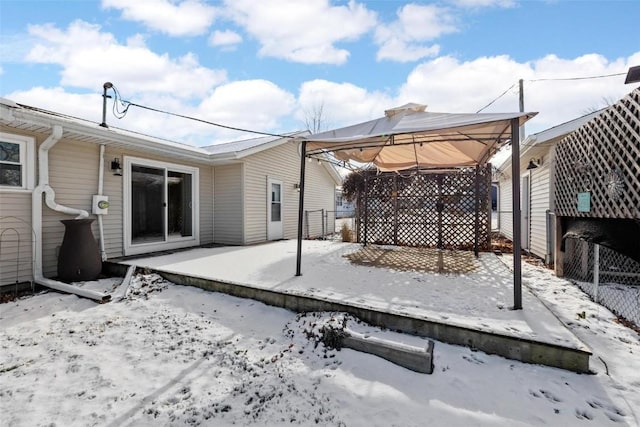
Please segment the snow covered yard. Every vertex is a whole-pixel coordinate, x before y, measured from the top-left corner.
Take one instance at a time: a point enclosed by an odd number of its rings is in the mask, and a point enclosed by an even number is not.
[[[640,426],[640,339],[636,333],[615,322],[614,315],[590,301],[580,290],[546,270],[523,265],[524,282],[594,353],[591,364],[596,375],[582,375],[554,368],[525,364],[455,346],[435,342],[433,375],[418,374],[371,355],[348,350],[332,350],[317,342],[321,327],[329,322],[362,332],[415,345],[426,345],[426,340],[372,327],[339,313],[312,313],[301,315],[255,302],[168,283],[156,275],[136,275],[125,300],[101,305],[70,295],[47,293],[0,305],[0,414],[3,426],[22,426],[271,425],[419,426],[426,425],[468,426],[583,425]],[[92,289],[111,292],[120,281],[113,279],[83,284]]]

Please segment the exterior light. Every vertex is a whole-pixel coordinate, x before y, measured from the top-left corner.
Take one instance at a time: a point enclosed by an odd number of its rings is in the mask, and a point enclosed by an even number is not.
[[[121,161],[117,158],[113,158],[115,159],[111,161],[111,170],[115,176],[122,176],[122,168],[120,162]]]

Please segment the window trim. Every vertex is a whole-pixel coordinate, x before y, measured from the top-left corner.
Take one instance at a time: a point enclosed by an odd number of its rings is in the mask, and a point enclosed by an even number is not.
[[[22,168],[21,186],[0,185],[0,192],[16,192],[33,191],[35,184],[35,138],[29,136],[0,132],[0,141],[16,144],[20,145],[20,164]]]

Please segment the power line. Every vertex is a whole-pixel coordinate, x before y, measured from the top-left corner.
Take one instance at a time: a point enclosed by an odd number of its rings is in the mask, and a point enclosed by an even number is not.
[[[551,78],[533,79],[527,80],[528,82],[551,81],[562,81],[583,80],[594,79],[612,77],[617,76],[626,75],[626,71],[621,73],[617,73],[604,75],[590,76],[580,77],[558,78]]]
[[[486,105],[477,111],[475,112],[478,113],[485,109],[491,105],[503,96],[517,84],[515,83],[514,83],[502,93],[501,94]]]
[[[616,73],[603,75],[589,76],[579,77],[557,78],[551,78],[531,79],[525,81],[529,82],[556,81],[567,81],[584,80],[604,78],[626,75],[626,72],[622,72],[620,73]],[[485,109],[502,97],[518,83],[514,83],[502,93],[486,105],[477,111],[475,112],[478,113]]]
[[[131,102],[122,99],[114,85],[113,88],[115,95],[113,107],[114,116],[120,119],[124,118],[126,115],[130,106],[134,106],[140,108],[169,115],[195,121],[226,129],[250,133],[268,136],[271,136],[283,138],[296,138],[293,136],[259,131],[225,125],[190,116],[171,112]],[[116,105],[120,105],[125,108],[121,109]]]

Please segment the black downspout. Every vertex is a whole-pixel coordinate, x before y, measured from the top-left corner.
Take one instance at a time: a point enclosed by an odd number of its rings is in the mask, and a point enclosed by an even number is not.
[[[300,174],[299,183],[299,191],[300,189],[299,198],[298,223],[297,249],[296,268],[296,276],[301,276],[301,265],[302,243],[302,233],[304,209],[305,174],[306,160],[306,141],[302,141],[301,146]]]

